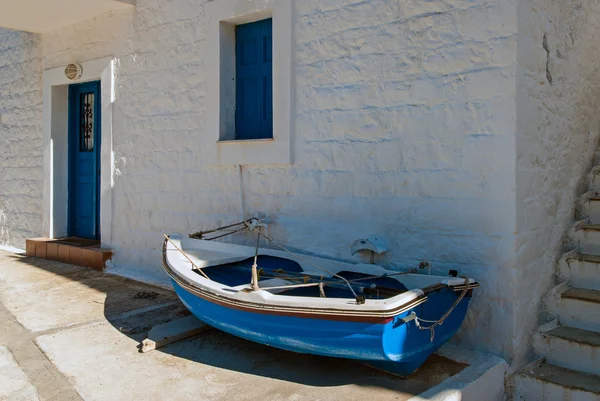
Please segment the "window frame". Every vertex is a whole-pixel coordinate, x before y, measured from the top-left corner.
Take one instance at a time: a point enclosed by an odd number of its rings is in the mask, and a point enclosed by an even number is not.
[[[292,0],[212,0],[205,4],[207,24],[207,35],[205,63],[206,103],[205,133],[202,137],[202,159],[209,164],[224,164],[228,165],[247,164],[292,164],[291,145],[293,95],[292,72],[293,39],[292,34],[293,18],[293,7]],[[273,138],[259,139],[235,139],[235,77],[236,62],[235,53],[235,25],[272,18],[272,43],[273,131]]]

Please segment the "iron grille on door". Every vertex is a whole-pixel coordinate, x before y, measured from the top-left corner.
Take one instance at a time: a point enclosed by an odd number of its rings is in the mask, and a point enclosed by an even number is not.
[[[94,147],[94,100],[94,93],[81,94],[82,98],[81,104],[82,104],[81,122],[80,139],[80,151],[87,152],[93,151]]]

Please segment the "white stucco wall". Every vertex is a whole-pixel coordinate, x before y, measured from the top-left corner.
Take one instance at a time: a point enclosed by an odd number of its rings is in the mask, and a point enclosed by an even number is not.
[[[423,260],[431,261],[436,272],[455,268],[483,283],[457,341],[511,359],[514,327],[505,323],[515,317],[514,285],[517,279],[514,268],[515,198],[516,55],[517,39],[516,1],[452,0],[443,2],[328,0],[295,1],[294,33],[295,105],[292,124],[292,166],[244,166],[242,183],[247,215],[262,214],[270,223],[270,233],[304,252],[351,260],[349,248],[354,239],[375,233],[386,240],[391,251],[379,262],[398,267],[415,267]],[[204,78],[205,42],[204,7],[192,0],[139,0],[135,10],[111,14],[41,35],[42,70],[108,56],[115,57],[115,100],[113,106],[113,145],[115,165],[112,235],[114,271],[159,281],[165,278],[160,266],[161,233],[174,231],[186,233],[239,219],[241,212],[237,167],[211,165],[204,162],[211,149],[202,147],[207,94]],[[18,236],[9,230],[3,241],[19,247],[25,234]],[[41,94],[34,96],[40,111],[30,119],[41,121]],[[36,121],[35,134],[41,138],[42,129]],[[41,203],[41,183],[36,188]]]
[[[573,1],[527,0],[519,3],[518,24],[519,32],[518,49],[519,71],[517,78],[517,151],[516,200],[517,204],[516,273],[519,277],[515,290],[515,307],[519,312],[516,316],[514,337],[517,363],[528,356],[530,336],[539,323],[536,319],[541,300],[552,282],[556,260],[561,254],[562,241],[567,230],[573,223],[579,196],[586,191],[586,180],[594,154],[598,149],[600,130],[600,42],[597,37],[600,30],[600,4],[592,0]]]
[[[41,56],[39,44],[40,40],[38,35],[0,29],[0,244],[9,244],[23,247],[25,238],[39,237],[42,233],[42,182],[43,178],[42,161],[42,123],[40,118],[42,109],[41,88]]]

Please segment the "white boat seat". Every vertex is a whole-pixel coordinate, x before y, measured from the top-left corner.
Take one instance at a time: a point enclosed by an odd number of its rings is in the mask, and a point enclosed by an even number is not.
[[[186,255],[193,261],[196,267],[200,268],[231,263],[247,259],[247,256],[242,255],[235,253],[229,253],[211,250],[197,250],[191,249],[185,251]],[[185,256],[181,255],[182,260],[189,263]]]

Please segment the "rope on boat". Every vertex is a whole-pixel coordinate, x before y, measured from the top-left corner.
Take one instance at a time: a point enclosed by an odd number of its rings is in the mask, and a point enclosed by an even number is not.
[[[405,272],[401,272],[389,274],[377,275],[370,275],[365,277],[354,279],[348,280],[348,282],[356,282],[374,279],[381,278],[396,276],[400,275],[415,274],[417,273],[416,269],[410,269],[409,271]]]
[[[281,269],[275,270],[274,273],[284,274],[284,276],[278,276],[273,274],[269,275],[269,272],[262,268],[258,268],[258,277],[264,276],[267,277],[275,277],[287,280],[303,280],[306,284],[312,277],[305,273],[286,272],[285,270]],[[417,270],[411,269],[410,271],[379,275],[368,275],[364,277],[353,279],[347,279],[347,283],[353,283],[381,278],[391,277],[400,275],[415,274]],[[326,276],[320,276],[319,280],[324,282],[325,285],[329,285],[338,282],[339,280],[332,282],[328,281]],[[248,267],[239,266],[243,268],[247,268]],[[317,279],[316,277],[313,278]]]
[[[319,284],[319,288],[320,296],[321,298],[325,298],[326,296],[324,290],[324,283],[321,281]]]
[[[285,247],[281,242],[275,240],[260,230],[261,222],[258,218],[254,217],[246,220],[209,230],[201,231],[189,235],[190,238],[198,239],[211,240],[220,238],[248,229],[252,231],[257,231],[257,239],[255,251],[254,262],[252,266],[251,285],[253,291],[259,290],[259,281],[262,268],[258,270],[257,261],[258,257],[259,243],[261,234],[270,242],[296,259],[343,281],[351,291],[356,300],[357,304],[364,304],[366,300],[364,295],[358,295],[350,283],[354,282],[398,275],[413,273],[415,271],[401,272],[393,274],[386,274],[378,276],[374,275],[366,277],[350,280],[308,261]],[[309,277],[305,275],[304,280],[306,287],[318,285],[321,297],[325,297],[324,286],[334,284],[325,282],[321,276],[321,283],[308,283]],[[271,289],[290,288],[298,288],[298,284],[292,284],[287,286],[264,288],[267,290]],[[180,250],[176,247],[180,252],[184,254],[196,269],[207,278],[206,274],[201,269],[197,268],[191,260]],[[227,230],[226,232],[210,238],[204,238],[208,234],[224,231]]]
[[[286,285],[269,287],[265,287],[262,289],[266,290],[285,289],[301,288],[319,286],[320,288],[323,283],[321,282],[317,282],[313,283],[294,284]]]
[[[206,279],[211,280],[202,269],[195,265],[195,264],[181,249],[177,247],[174,243],[169,237],[168,235],[164,234],[163,234],[167,241],[168,241],[190,262],[194,270],[196,270],[200,272]]]
[[[288,253],[297,259],[311,266],[327,273],[333,276],[337,277],[345,282],[357,301],[357,303],[364,303],[364,297],[359,297],[356,293],[351,285],[346,278],[310,262],[289,250],[277,241],[276,241],[267,235],[263,233],[262,235],[268,240],[276,246],[282,250]],[[244,222],[250,230],[257,231],[260,235],[260,229],[253,225]]]
[[[208,240],[212,240],[220,238],[248,229],[248,225],[255,221],[258,222],[258,219],[254,218],[250,218],[250,219],[220,227],[208,230],[200,231],[189,235],[190,238],[197,239]],[[219,232],[230,229],[224,233],[214,237],[209,238],[205,238],[205,235],[217,232]]]
[[[459,297],[443,316],[439,319],[435,321],[423,319],[418,317],[414,310],[406,321],[415,320],[416,327],[420,330],[430,330],[430,342],[434,342],[434,329],[438,326],[442,325],[443,323],[449,316],[462,300],[465,296],[469,289],[470,279],[466,276],[462,276],[465,280],[465,286]],[[431,325],[426,327],[422,326],[420,322],[431,323]]]
[[[304,282],[299,284],[288,284],[280,286],[266,287],[260,288],[266,291],[277,289],[291,289],[295,288],[319,286],[319,288],[323,287],[323,292],[320,291],[320,296],[325,298],[324,287],[328,286],[336,288],[346,288],[346,284],[339,281],[340,280],[330,281],[326,280],[325,276],[321,276],[319,279],[315,278],[316,281],[311,282],[311,276],[301,273],[286,272],[281,269],[279,269],[273,272],[267,271],[263,268],[259,268],[257,273],[259,278],[264,277],[277,278],[288,281],[299,281]],[[359,291],[364,291],[365,287],[358,287]],[[353,282],[357,280],[348,280],[348,282]]]

